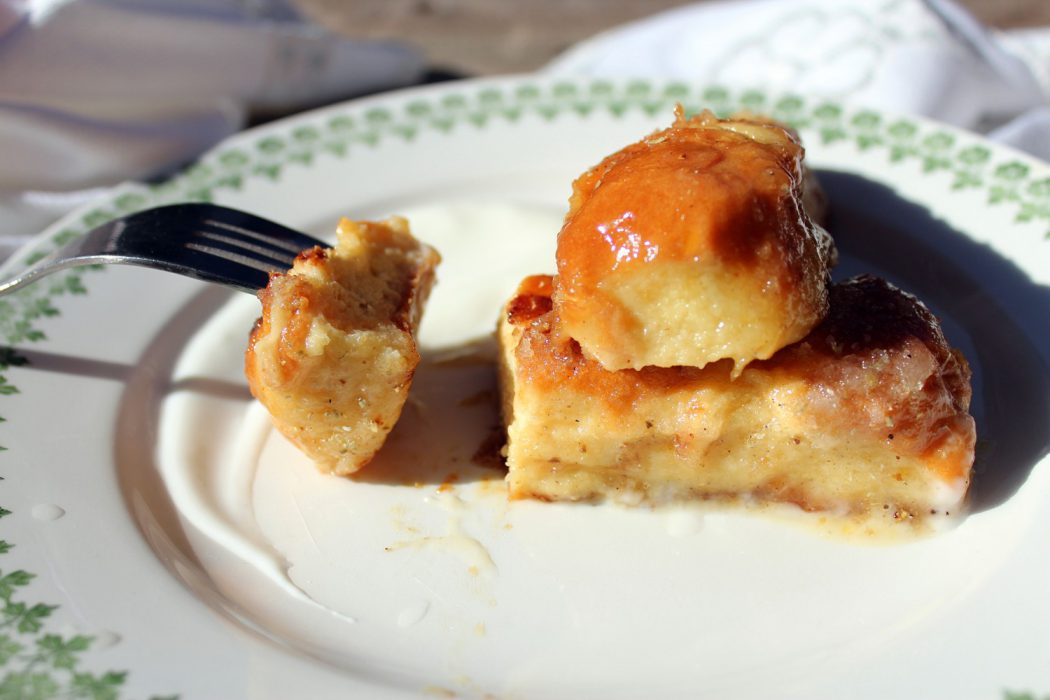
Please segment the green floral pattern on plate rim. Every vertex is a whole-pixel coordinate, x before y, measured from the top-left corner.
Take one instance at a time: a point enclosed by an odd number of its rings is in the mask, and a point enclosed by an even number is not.
[[[220,200],[223,190],[239,190],[253,177],[279,182],[286,168],[308,167],[319,157],[352,158],[355,151],[393,139],[410,142],[423,133],[486,128],[494,122],[513,123],[528,117],[552,121],[567,117],[586,118],[595,113],[616,119],[640,111],[651,117],[668,114],[678,102],[690,113],[708,108],[721,116],[742,110],[771,115],[798,128],[806,142],[851,144],[860,151],[882,152],[888,162],[915,161],[926,173],[949,173],[953,190],[971,190],[990,206],[1008,207],[1017,222],[1041,225],[1050,239],[1050,175],[1031,161],[985,145],[980,138],[922,121],[795,95],[672,82],[552,81],[520,79],[487,83],[455,83],[396,99],[366,100],[299,116],[229,140],[171,179],[154,185],[124,185],[98,204],[63,221],[28,247],[8,269],[28,266],[88,230],[115,217],[170,202]],[[63,636],[48,630],[48,619],[57,606],[31,601],[32,572],[0,569],[0,698],[119,698],[126,671],[81,671],[79,655],[91,647],[93,639],[83,635]],[[39,321],[59,315],[62,296],[86,294],[85,276],[105,269],[99,266],[66,271],[0,301],[0,397],[19,393],[18,387],[7,379],[7,371],[27,361],[13,348],[45,339]],[[1036,696],[1004,690],[1004,699],[1035,700]],[[16,545],[0,538],[0,556]],[[0,506],[0,520],[13,512]]]

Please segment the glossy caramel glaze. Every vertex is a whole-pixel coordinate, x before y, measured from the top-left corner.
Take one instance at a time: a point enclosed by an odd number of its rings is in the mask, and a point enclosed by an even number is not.
[[[537,275],[528,277],[520,284],[516,294],[506,306],[507,321],[516,325],[536,318],[545,314],[551,310],[553,306],[551,296],[553,289],[553,278],[548,275]]]
[[[803,150],[794,133],[773,122],[759,118],[720,120],[707,113],[686,120],[680,113],[674,124],[606,158],[575,181],[568,214],[558,239],[554,303],[558,308],[565,332],[608,369],[637,368],[650,364],[700,366],[726,357],[742,365],[803,337],[825,315],[827,270],[835,254],[830,237],[808,217],[802,203],[806,175],[802,167]],[[700,299],[696,311],[658,308],[657,299],[628,299],[640,274],[658,277],[672,270],[687,287],[691,277],[719,277],[716,286],[698,286],[696,291],[727,307],[723,318],[709,312]],[[741,324],[730,308],[747,304],[757,311],[744,347],[732,346],[732,336],[743,338],[747,333],[728,333],[725,348],[709,338],[707,326]],[[694,319],[700,327],[696,334],[678,336],[715,344],[709,349],[687,342],[648,347],[645,343],[661,323],[688,327]]]

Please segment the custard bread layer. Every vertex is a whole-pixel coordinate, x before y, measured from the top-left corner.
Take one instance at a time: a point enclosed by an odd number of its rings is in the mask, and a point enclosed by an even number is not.
[[[526,279],[507,306],[500,325],[502,403],[507,435],[508,480],[511,497],[550,500],[615,500],[629,503],[719,499],[793,503],[808,511],[882,515],[905,519],[957,509],[966,492],[973,458],[975,424],[967,412],[970,399],[969,368],[962,356],[948,346],[935,318],[919,301],[879,279],[864,276],[831,287],[829,316],[804,338],[766,360],[752,362],[734,379],[730,360],[700,368],[682,367],[608,371],[555,331],[557,310],[551,302],[553,279],[543,276]]]
[[[382,223],[340,221],[335,248],[315,248],[300,254],[289,273],[272,275],[268,287],[259,293],[264,310],[252,333],[246,355],[246,373],[252,393],[269,411],[276,427],[325,471],[348,475],[364,466],[381,446],[402,411],[419,357],[415,336],[439,259],[437,252],[412,238],[406,220],[395,217]]]

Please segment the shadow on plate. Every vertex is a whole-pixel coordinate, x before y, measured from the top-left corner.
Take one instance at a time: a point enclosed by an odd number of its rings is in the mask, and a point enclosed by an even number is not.
[[[984,244],[975,242],[884,185],[851,174],[819,170],[818,177],[832,205],[829,227],[843,259],[834,276],[839,279],[864,272],[876,273],[919,297],[938,315],[952,344],[964,352],[974,372],[974,394],[971,410],[977,424],[978,446],[970,497],[972,510],[981,511],[1000,505],[1017,491],[1037,462],[1050,451],[1050,329],[1050,288],[1034,283],[1017,265]]]
[[[185,531],[183,523],[161,476],[157,458],[159,421],[164,397],[176,391],[191,391],[222,399],[243,401],[246,405],[252,399],[245,382],[223,381],[201,378],[173,381],[174,369],[188,341],[236,292],[215,286],[206,286],[177,312],[145,349],[137,365],[128,372],[115,432],[114,459],[117,475],[126,504],[142,534],[162,562],[197,596],[227,617],[242,622],[246,619],[239,609],[219,593],[198,559]]]
[[[409,399],[399,420],[373,461],[350,478],[361,482],[400,485],[434,485],[483,481],[502,483],[506,468],[499,453],[504,441],[504,433],[500,424],[496,367],[497,349],[494,335],[475,339],[457,346],[435,350],[423,348],[421,361],[415,372]]]

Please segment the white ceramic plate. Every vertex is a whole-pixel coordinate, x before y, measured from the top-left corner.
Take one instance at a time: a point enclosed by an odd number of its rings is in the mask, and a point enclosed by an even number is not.
[[[356,481],[321,476],[272,430],[247,393],[240,366],[246,335],[259,308],[255,299],[164,274],[129,268],[69,272],[0,302],[0,329],[4,342],[0,444],[4,445],[0,655],[3,697],[216,697],[769,698],[1001,697],[1050,691],[1050,568],[1044,544],[1050,540],[1050,360],[1050,166],[942,126],[791,96],[674,84],[514,80],[452,83],[340,105],[248,132],[221,145],[182,176],[154,187],[130,185],[52,228],[6,267],[11,270],[109,217],[169,201],[208,198],[326,236],[337,218],[411,213],[417,234],[440,248],[445,259],[420,337],[426,351],[411,403],[379,461]],[[603,155],[667,122],[678,100],[691,109],[763,111],[798,125],[829,195],[845,273],[879,272],[928,301],[973,364],[980,443],[972,511],[956,529],[923,539],[879,545],[730,508],[650,510],[505,502],[499,472],[472,464],[471,457],[493,425],[490,333],[500,304],[523,274],[552,270],[553,241],[572,178]]]

